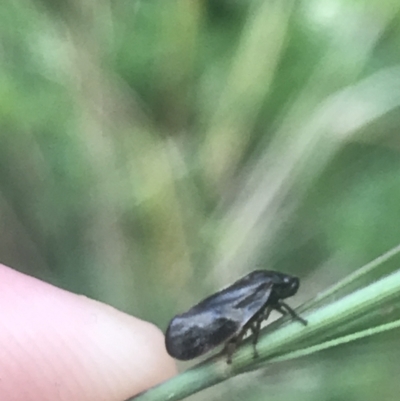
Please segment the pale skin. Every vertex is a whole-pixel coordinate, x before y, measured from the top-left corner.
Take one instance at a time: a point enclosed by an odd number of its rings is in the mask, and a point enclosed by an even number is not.
[[[176,369],[175,363],[165,350],[163,333],[153,325],[123,313],[111,307],[91,299],[68,292],[18,272],[0,264],[0,401],[122,401],[146,389],[175,375]]]

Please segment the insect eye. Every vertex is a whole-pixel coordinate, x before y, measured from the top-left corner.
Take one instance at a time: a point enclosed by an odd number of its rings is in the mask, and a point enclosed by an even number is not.
[[[292,280],[290,285],[293,291],[293,292],[297,292],[297,291],[299,287],[299,280],[296,278],[292,279]]]

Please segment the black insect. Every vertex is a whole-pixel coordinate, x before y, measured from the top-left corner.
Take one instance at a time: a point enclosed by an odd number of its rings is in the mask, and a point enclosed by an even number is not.
[[[203,354],[223,343],[226,343],[227,362],[231,363],[232,356],[237,346],[243,338],[249,329],[253,335],[252,341],[254,349],[254,356],[257,356],[256,346],[262,321],[267,319],[272,309],[284,314],[290,314],[292,318],[305,325],[308,323],[286,304],[282,300],[294,295],[298,291],[299,285],[299,278],[274,271],[256,270],[238,280],[228,287],[208,297],[184,313],[176,316],[170,322],[166,332],[165,340],[167,352],[176,359],[183,360],[190,360]]]

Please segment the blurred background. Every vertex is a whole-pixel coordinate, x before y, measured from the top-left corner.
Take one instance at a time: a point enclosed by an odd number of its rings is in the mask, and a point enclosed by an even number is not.
[[[290,305],[299,304],[400,242],[400,3],[396,0],[101,0],[2,0],[0,19],[0,262],[71,291],[87,295],[152,322],[164,330],[172,316],[249,271],[263,267],[301,276],[302,286]],[[400,387],[398,379],[400,352],[395,332],[235,379],[195,396],[199,399],[338,400],[397,400]]]

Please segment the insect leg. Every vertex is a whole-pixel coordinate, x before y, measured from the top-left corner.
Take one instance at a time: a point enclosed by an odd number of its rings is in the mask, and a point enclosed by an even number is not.
[[[293,319],[298,321],[304,325],[307,325],[307,321],[300,316],[288,305],[282,301],[280,301],[275,305],[275,309],[283,314],[287,314],[289,313],[292,318]]]
[[[235,337],[229,340],[225,347],[225,349],[227,356],[227,363],[230,364],[232,363],[232,356],[238,346],[242,340],[247,330],[245,329],[244,329]]]
[[[232,362],[232,356],[237,346],[236,339],[232,340],[231,340],[226,344],[225,348],[227,356],[227,364],[231,364]]]
[[[258,357],[258,353],[257,350],[256,345],[258,341],[259,332],[260,332],[261,323],[263,319],[262,318],[258,318],[253,324],[251,327],[251,329],[253,336],[252,340],[253,350],[253,357],[254,359]]]
[[[258,353],[256,347],[256,345],[258,341],[261,325],[262,321],[267,319],[269,317],[271,310],[271,308],[267,308],[257,319],[253,324],[251,327],[251,329],[253,336],[252,342],[253,348],[254,354],[253,352],[253,357],[254,359],[258,357]]]

